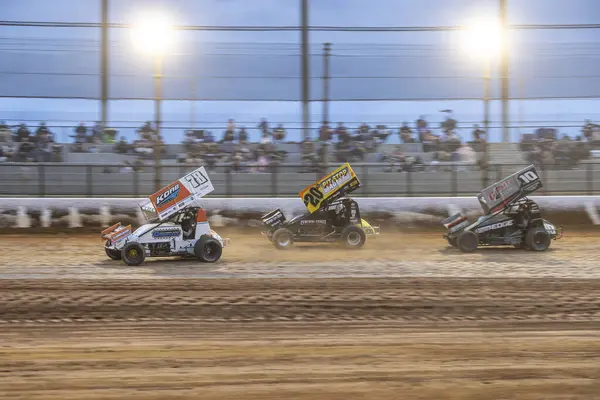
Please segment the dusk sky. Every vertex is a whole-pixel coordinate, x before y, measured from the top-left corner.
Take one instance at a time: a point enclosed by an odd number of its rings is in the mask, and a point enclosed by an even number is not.
[[[466,57],[457,50],[457,33],[413,32],[383,33],[311,32],[313,97],[320,98],[320,55],[322,42],[332,42],[338,58],[332,60],[332,93],[333,97],[372,98],[396,96],[400,98],[453,97],[478,97],[477,60]],[[45,90],[62,90],[69,93],[97,90],[99,82],[96,77],[39,75],[45,72],[64,73],[81,68],[92,74],[98,72],[99,29],[0,27],[0,96],[16,89],[28,93]],[[511,56],[513,60],[513,96],[523,94],[600,97],[600,75],[594,71],[600,60],[600,29],[581,30],[532,30],[512,32],[510,36]],[[214,70],[233,74],[298,75],[299,57],[289,64],[290,56],[299,53],[299,32],[204,32],[179,33],[167,69],[183,74],[192,67],[197,75],[214,74]],[[461,25],[481,15],[493,15],[498,7],[498,0],[311,0],[310,24],[326,26],[416,26]],[[170,13],[177,25],[297,25],[300,19],[299,0],[111,0],[110,22],[129,23],[141,12],[157,7]],[[179,142],[184,129],[190,126],[212,128],[218,136],[228,117],[236,119],[239,125],[255,128],[261,117],[286,124],[295,140],[299,135],[300,106],[298,102],[205,101],[191,102],[166,101],[164,108],[165,136],[169,142]],[[333,102],[330,107],[331,122],[343,121],[350,126],[363,122],[387,124],[396,127],[403,121],[412,122],[422,113],[435,123],[444,118],[439,109],[454,109],[455,118],[469,126],[482,120],[482,103],[476,100],[464,101],[435,101]],[[539,100],[511,101],[512,140],[517,140],[521,124],[529,133],[537,126],[563,126],[561,132],[576,136],[585,118],[600,121],[600,101],[596,99],[581,100]],[[64,141],[71,126],[80,121],[96,121],[99,116],[99,102],[90,100],[2,98],[0,102],[0,118],[14,124],[26,119],[34,127],[40,119],[69,129],[54,129]],[[509,0],[509,24],[600,24],[600,2],[596,0]],[[100,0],[0,0],[2,21],[100,22]],[[147,60],[141,55],[133,55],[127,31],[113,28],[110,34],[113,56],[112,67],[116,74],[138,74],[138,78],[114,77],[111,92],[120,98],[136,91],[152,94]],[[300,88],[297,79],[264,79],[252,82],[217,79],[206,81],[194,93],[233,99],[237,96],[255,96],[263,90],[265,99],[283,92],[295,99]],[[111,101],[110,119],[128,138],[133,138],[133,127],[153,118],[152,101]],[[382,80],[343,80],[343,74],[366,76],[382,74],[397,76],[413,78]],[[187,89],[190,84],[180,81],[165,82],[167,94]],[[213,54],[222,52],[241,54],[230,65]],[[493,101],[491,118],[494,128],[500,123],[500,106]],[[316,102],[311,105],[312,122],[321,121],[321,104]],[[464,81],[425,79],[459,74],[472,77]],[[492,129],[492,140],[499,139],[500,130]],[[470,129],[459,131],[464,138],[470,138]],[[72,59],[72,66],[62,61]],[[373,58],[383,54],[386,58]]]

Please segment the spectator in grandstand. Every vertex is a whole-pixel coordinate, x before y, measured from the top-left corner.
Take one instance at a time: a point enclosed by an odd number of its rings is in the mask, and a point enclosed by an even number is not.
[[[414,143],[415,141],[413,134],[412,129],[409,127],[407,122],[403,122],[403,123],[399,131],[399,133],[400,139],[402,143]]]
[[[348,129],[344,126],[342,122],[338,122],[338,125],[335,130],[335,134],[337,137],[337,141],[340,142],[345,143],[349,141],[350,139],[350,134],[348,133]]]
[[[20,145],[18,149],[17,158],[18,161],[32,161],[34,156],[33,155],[34,149],[35,151],[35,146],[30,142],[28,136],[23,136]]]
[[[115,145],[115,152],[119,154],[129,154],[133,149],[131,145],[126,141],[125,137],[122,136],[119,141]]]
[[[259,128],[259,129],[263,135],[270,132],[269,129],[269,125],[266,119],[267,118],[261,118],[261,121],[258,126]]]
[[[234,142],[236,139],[235,135],[236,131],[236,126],[233,119],[229,119],[228,122],[227,126],[222,142]]]
[[[415,123],[416,125],[417,134],[420,142],[423,142],[423,135],[426,133],[430,133],[429,126],[428,128],[428,123],[425,119],[424,115],[420,115],[418,119],[417,119]]]
[[[473,127],[472,136],[473,134],[473,140],[476,141],[484,140],[484,142],[487,138],[486,132],[483,130],[479,128],[481,127],[477,124],[476,123]]]
[[[300,145],[301,151],[301,167],[299,172],[315,172],[317,167],[318,163],[316,152],[316,146],[315,142],[309,139],[303,140]]]
[[[4,161],[8,160],[12,155],[15,149],[13,137],[13,133],[10,129],[5,123],[4,121],[0,121],[0,148],[3,154],[2,156],[5,160]]]
[[[586,120],[582,130],[583,137],[590,143],[593,149],[600,148],[600,125],[591,122],[591,120]]]
[[[241,127],[238,134],[238,142],[242,144],[247,144],[249,139],[248,134],[245,128],[246,127]]]
[[[468,144],[466,143],[461,145],[455,152],[457,157],[455,160],[463,166],[458,168],[462,169],[467,169],[471,166],[477,165],[477,154],[473,148]]]
[[[274,129],[273,134],[273,139],[275,143],[281,142],[285,139],[286,135],[286,131],[283,125],[284,124],[278,124],[278,126]]]
[[[96,121],[94,125],[91,130],[91,135],[93,144],[94,143],[101,143],[105,141],[104,136],[105,131],[104,127],[100,121]]]
[[[74,129],[75,135],[69,137],[73,137],[75,139],[75,143],[86,143],[88,142],[87,133],[87,128],[84,122],[80,122],[80,124]]]
[[[333,133],[326,120],[321,126],[319,129],[319,141],[323,143],[326,143],[332,140],[333,136]]]
[[[155,137],[156,133],[155,129],[152,128],[151,122],[147,121],[143,126],[138,129],[138,133],[142,141],[151,142],[156,139]]]
[[[18,129],[16,133],[16,139],[19,143],[20,142],[28,141],[30,136],[30,132],[26,125],[27,124],[21,124]]]
[[[267,132],[266,132],[261,135],[263,135],[261,139],[260,144],[269,144],[273,143],[273,140],[271,135]]]
[[[356,134],[357,138],[357,140],[363,140],[359,138],[363,136],[364,135],[368,135],[371,129],[369,125],[364,122],[359,126],[359,127]]]
[[[44,140],[49,137],[53,137],[51,132],[47,127],[45,122],[41,122],[35,133],[36,141],[42,139]]]

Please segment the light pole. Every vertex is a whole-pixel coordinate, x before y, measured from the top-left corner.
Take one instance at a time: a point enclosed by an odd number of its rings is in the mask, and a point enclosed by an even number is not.
[[[136,47],[153,58],[154,64],[154,72],[153,76],[154,84],[154,113],[156,136],[156,140],[154,145],[155,163],[155,190],[158,191],[162,187],[161,182],[161,155],[162,147],[160,144],[161,122],[161,110],[163,94],[163,70],[164,58],[167,52],[172,47],[174,27],[164,13],[155,12],[141,17],[137,22],[133,24],[131,32],[133,41]]]
[[[483,122],[485,133],[485,146],[483,158],[483,163],[486,169],[485,179],[487,182],[487,171],[489,160],[489,132],[492,64],[495,58],[497,58],[502,48],[502,44],[503,32],[499,21],[492,19],[479,19],[468,25],[461,30],[462,36],[461,44],[466,54],[482,63],[483,99]]]

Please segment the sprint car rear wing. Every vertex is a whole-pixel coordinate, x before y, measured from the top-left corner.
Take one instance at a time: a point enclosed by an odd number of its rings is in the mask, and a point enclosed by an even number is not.
[[[335,200],[345,196],[359,188],[361,184],[349,163],[345,163],[329,174],[319,180],[313,184],[308,186],[298,193],[303,201],[309,212],[312,213],[326,206]]]
[[[109,240],[113,243],[117,243],[128,237],[132,232],[132,225],[122,226],[120,222],[119,222],[101,232],[101,240],[105,241]]]
[[[269,226],[271,228],[275,229],[281,225],[286,221],[285,215],[283,213],[280,209],[276,209],[262,216],[261,219],[265,225]]]
[[[483,210],[486,215],[495,212],[508,206],[512,203],[534,192],[543,186],[539,176],[533,164],[491,185],[480,192],[477,197]]]
[[[151,203],[159,220],[163,221],[182,209],[195,204],[199,199],[212,192],[214,188],[204,168],[200,167],[182,178],[166,186],[149,197]]]

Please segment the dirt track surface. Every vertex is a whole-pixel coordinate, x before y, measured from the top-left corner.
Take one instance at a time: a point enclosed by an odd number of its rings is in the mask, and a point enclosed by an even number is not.
[[[534,279],[343,279],[217,279],[109,281],[4,280],[0,299],[0,398],[74,399],[162,399],[166,398],[205,399],[398,399],[399,393],[410,399],[598,399],[600,379],[600,280]]]
[[[264,399],[341,400],[356,399],[507,400],[597,400],[600,392],[600,249],[598,236],[573,236],[553,243],[553,251],[541,254],[509,249],[486,249],[468,256],[446,247],[440,235],[393,235],[371,242],[360,252],[348,252],[329,246],[303,246],[289,252],[275,251],[265,238],[237,235],[218,264],[208,266],[187,261],[156,260],[134,269],[105,259],[98,237],[3,237],[3,256],[0,267],[0,398],[53,400],[124,399]]]
[[[542,253],[531,252],[509,248],[483,248],[472,254],[464,254],[448,245],[440,234],[419,234],[383,233],[380,238],[368,241],[364,248],[351,252],[330,244],[316,245],[302,244],[289,251],[279,251],[264,237],[257,233],[252,234],[225,230],[222,235],[232,238],[231,246],[225,248],[221,260],[214,264],[204,264],[193,261],[161,258],[150,258],[139,267],[129,267],[118,261],[111,261],[104,253],[99,236],[74,237],[66,235],[2,236],[2,254],[0,258],[0,278],[45,278],[134,279],[192,277],[209,278],[344,277],[395,277],[418,276],[443,277],[517,277],[600,278],[600,245],[600,233],[587,233],[567,232],[565,238],[553,242],[549,251]]]

